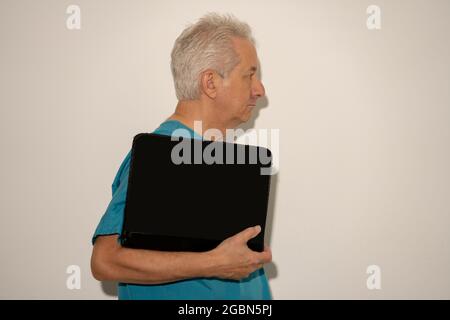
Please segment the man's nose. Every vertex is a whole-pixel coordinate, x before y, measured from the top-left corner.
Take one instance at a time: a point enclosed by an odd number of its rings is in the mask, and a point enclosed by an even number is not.
[[[260,82],[259,78],[254,88],[254,90],[253,95],[258,97],[259,98],[264,96],[265,94],[265,88],[261,81]]]

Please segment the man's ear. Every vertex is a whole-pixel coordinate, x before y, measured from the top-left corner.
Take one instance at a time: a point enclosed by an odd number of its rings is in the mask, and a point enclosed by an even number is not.
[[[220,79],[219,75],[213,70],[209,69],[203,72],[202,73],[200,79],[200,87],[201,91],[211,99],[215,99],[217,95],[217,91]]]

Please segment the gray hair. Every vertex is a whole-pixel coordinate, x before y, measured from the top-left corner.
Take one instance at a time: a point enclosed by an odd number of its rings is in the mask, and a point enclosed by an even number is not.
[[[197,100],[200,96],[200,74],[207,69],[215,70],[222,77],[227,77],[229,73],[240,61],[239,57],[233,48],[231,37],[238,37],[246,39],[255,45],[255,41],[251,34],[251,30],[248,24],[240,21],[230,14],[226,15],[220,15],[216,13],[209,13],[202,17],[198,22],[187,27],[176,40],[171,55],[171,69],[174,80],[176,95],[179,100]]]

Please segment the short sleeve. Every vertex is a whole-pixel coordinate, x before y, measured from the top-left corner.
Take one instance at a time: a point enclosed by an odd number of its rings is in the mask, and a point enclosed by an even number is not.
[[[124,215],[124,211],[126,200],[129,172],[131,154],[130,150],[122,163],[112,184],[112,198],[107,208],[98,225],[92,238],[92,244],[94,244],[97,237],[103,235],[109,235],[118,234],[120,239],[120,236],[122,230]]]

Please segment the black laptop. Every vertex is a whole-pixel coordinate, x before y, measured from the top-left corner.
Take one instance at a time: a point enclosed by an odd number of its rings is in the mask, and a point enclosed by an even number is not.
[[[142,133],[135,136],[133,140],[127,195],[121,239],[121,244],[126,247],[168,251],[193,251],[198,252],[212,250],[225,239],[251,226],[260,225],[262,229],[259,235],[248,242],[249,249],[261,252],[264,248],[264,239],[270,187],[272,155],[269,149],[261,147],[218,141],[211,141],[169,136],[150,133]]]

